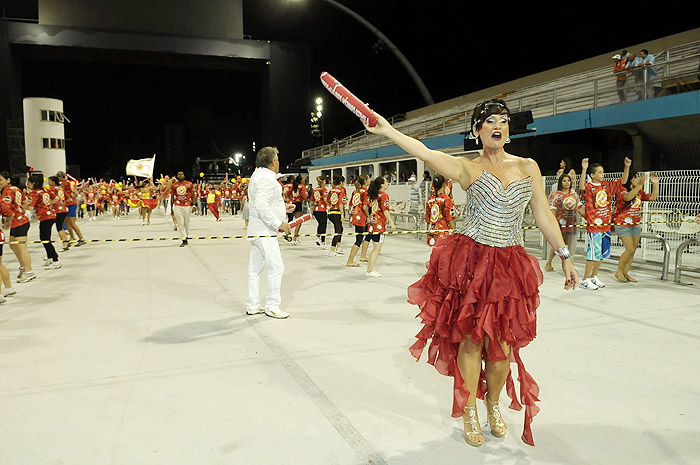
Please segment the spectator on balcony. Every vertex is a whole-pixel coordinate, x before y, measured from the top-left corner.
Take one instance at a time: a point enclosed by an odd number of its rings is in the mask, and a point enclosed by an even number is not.
[[[634,77],[634,81],[633,90],[637,97],[637,101],[643,99],[643,94],[642,90],[644,83],[644,71],[642,67],[644,60],[642,57],[635,56],[633,53],[630,53],[626,63],[626,69],[632,73],[630,74]]]
[[[658,72],[655,66],[655,59],[654,55],[650,54],[647,49],[642,49],[640,55],[641,58],[643,59],[642,66],[646,67],[647,97],[645,98],[654,98],[654,80],[658,73]]]
[[[626,102],[625,89],[627,76],[626,71],[626,61],[622,58],[620,54],[617,54],[612,57],[614,61],[613,66],[613,72],[616,77],[617,90],[620,102],[621,103]]]

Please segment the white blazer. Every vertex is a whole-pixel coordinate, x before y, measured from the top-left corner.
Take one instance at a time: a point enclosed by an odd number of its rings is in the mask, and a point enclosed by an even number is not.
[[[286,219],[286,212],[285,203],[282,194],[282,187],[277,180],[275,172],[265,167],[260,167],[255,170],[250,179],[248,188],[249,208],[249,223],[247,231],[247,235],[274,235],[278,234],[279,227]]]

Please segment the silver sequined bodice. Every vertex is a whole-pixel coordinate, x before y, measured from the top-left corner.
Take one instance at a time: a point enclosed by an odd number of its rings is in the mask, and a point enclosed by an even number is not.
[[[496,247],[504,247],[516,245],[523,245],[522,223],[525,209],[532,196],[531,181],[530,177],[513,182],[504,188],[498,177],[484,170],[477,180],[470,185],[466,192],[465,224],[456,232],[465,235],[480,243]]]

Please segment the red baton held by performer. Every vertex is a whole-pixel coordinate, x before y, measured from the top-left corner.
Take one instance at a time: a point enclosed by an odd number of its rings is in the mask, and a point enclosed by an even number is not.
[[[320,77],[324,87],[351,111],[365,123],[372,127],[377,126],[377,121],[376,117],[370,108],[345,87],[331,75],[327,72],[323,72]]]

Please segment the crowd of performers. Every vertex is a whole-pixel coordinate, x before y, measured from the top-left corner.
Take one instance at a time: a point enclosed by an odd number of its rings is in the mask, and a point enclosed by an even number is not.
[[[19,271],[16,277],[16,283],[25,283],[36,279],[31,256],[28,249],[28,236],[32,215],[38,220],[39,238],[45,250],[43,269],[54,270],[62,268],[57,248],[63,253],[69,251],[71,246],[80,247],[87,243],[76,220],[82,218],[94,222],[100,215],[117,220],[134,210],[138,211],[143,226],[150,225],[152,211],[162,205],[170,214],[175,210],[170,205],[172,198],[177,205],[176,185],[180,180],[162,176],[155,184],[152,179],[137,179],[120,182],[99,180],[78,180],[63,172],[46,178],[41,174],[28,174],[24,187],[7,172],[0,171],[0,189],[2,193],[0,204],[0,214],[3,218],[3,227],[0,231],[0,277],[2,282],[0,304],[6,302],[6,298],[16,294],[9,271],[2,262],[3,247],[7,243],[19,262]],[[204,216],[210,211],[218,222],[222,213],[235,214],[242,209],[245,217],[247,197],[247,180],[239,177],[216,184],[200,182],[191,184],[188,206],[192,206],[195,214]],[[51,239],[54,226],[59,238],[58,242]],[[178,230],[176,217],[172,214],[174,229]]]
[[[288,222],[303,216],[303,205],[307,201],[317,223],[316,246],[320,249],[328,252],[329,256],[345,255],[342,245],[344,230],[343,224],[346,220],[354,229],[354,239],[348,255],[346,267],[362,267],[361,262],[366,263],[365,277],[376,278],[382,276],[374,268],[389,227],[392,231],[396,230],[387,189],[389,184],[387,178],[380,176],[373,179],[368,173],[357,177],[354,181],[354,190],[349,196],[343,176],[330,177],[322,176],[316,177],[316,188],[308,189],[302,176],[290,176],[279,181],[282,186],[284,200],[288,204],[294,205],[294,210],[288,214]],[[457,214],[452,197],[452,181],[437,174],[432,180],[431,193],[425,205],[425,221],[428,229],[427,238],[428,245],[434,245],[436,240],[453,229]],[[294,230],[288,240],[295,246],[301,245],[299,239],[300,224]],[[327,232],[329,221],[333,226],[333,233]],[[369,252],[369,243],[374,244]],[[359,262],[355,261],[359,252]]]
[[[20,187],[17,179],[12,179],[8,172],[2,171],[0,175],[0,187],[2,198],[0,202],[0,213],[3,218],[3,230],[10,229],[7,235],[0,229],[0,274],[2,285],[2,293],[0,303],[4,303],[7,297],[16,294],[9,272],[2,262],[2,255],[5,243],[9,240],[9,247],[15,255],[19,264],[19,272],[16,278],[17,283],[26,283],[37,278],[33,270],[31,256],[27,247],[27,238],[30,227],[30,216],[35,216],[39,224],[39,237],[43,244],[46,254],[43,260],[44,269],[54,270],[62,268],[58,254],[51,239],[52,229],[56,226],[63,252],[68,251],[73,243],[78,248],[86,243],[79,227],[76,223],[78,204],[78,183],[62,172],[45,180],[42,174],[30,174],[27,178],[24,188]]]
[[[111,181],[84,181],[77,184],[76,188],[83,212],[79,212],[79,217],[87,215],[89,221],[94,221],[98,215],[107,215],[116,220],[134,210],[138,210],[142,225],[150,225],[151,213],[159,206],[167,207],[171,199],[173,183],[178,181],[166,175],[155,182],[150,179],[121,182]],[[216,221],[220,221],[220,215],[224,213],[235,214],[242,209],[247,198],[247,180],[240,177],[232,181],[225,180],[218,184],[201,182],[191,183],[194,197],[190,205],[195,207],[194,214],[203,216],[211,213]]]

